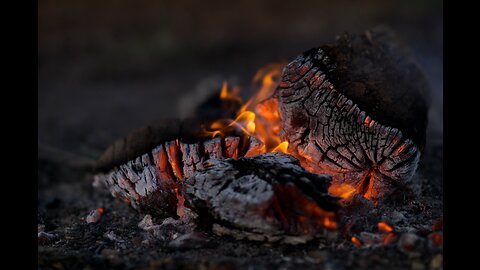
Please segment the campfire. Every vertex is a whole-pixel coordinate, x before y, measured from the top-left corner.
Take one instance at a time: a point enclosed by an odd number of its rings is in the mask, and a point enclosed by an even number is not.
[[[96,182],[105,184],[113,195],[146,215],[149,224],[140,227],[165,231],[165,226],[173,224],[176,229],[186,233],[204,230],[241,239],[294,244],[303,243],[318,237],[341,237],[360,247],[399,244],[403,250],[417,249],[418,241],[427,241],[433,246],[439,246],[443,237],[439,229],[430,230],[422,239],[419,232],[398,228],[381,217],[398,194],[408,194],[424,146],[427,114],[426,81],[411,55],[400,46],[392,33],[382,28],[359,35],[342,35],[336,41],[305,52],[289,63],[271,64],[259,70],[252,80],[256,90],[252,97],[244,99],[240,88],[225,81],[214,98],[215,104],[202,105],[195,111],[207,110],[216,112],[203,119],[196,117],[180,120],[167,120],[135,131],[108,148],[97,164]],[[163,219],[162,225],[153,225],[151,216]]]

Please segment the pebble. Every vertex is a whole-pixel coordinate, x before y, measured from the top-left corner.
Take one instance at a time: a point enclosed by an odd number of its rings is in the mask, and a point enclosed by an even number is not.
[[[138,223],[138,226],[140,229],[147,230],[151,229],[154,225],[151,215],[147,214],[148,215],[145,215],[143,219]]]
[[[430,262],[430,270],[438,270],[443,269],[443,256],[442,254],[438,254],[434,256]]]
[[[403,213],[398,211],[393,211],[393,213],[391,215],[391,221],[396,224],[399,223],[403,222],[405,219],[405,217]]]
[[[109,259],[114,259],[118,257],[119,252],[117,250],[105,248],[101,252],[101,256],[102,256]]]
[[[208,241],[208,237],[198,232],[191,232],[193,233],[189,233],[179,236],[176,237],[167,245],[171,248],[181,250],[194,249],[198,248],[202,248],[207,241]]]
[[[423,238],[422,240],[420,237],[413,233],[403,233],[400,237],[399,242],[398,240],[397,246],[399,250],[405,253],[411,253],[416,251],[420,249],[423,243],[422,242]]]
[[[52,243],[58,239],[58,236],[54,234],[48,233],[42,231],[38,233],[38,244],[41,245],[47,245]]]
[[[97,223],[101,217],[103,213],[103,208],[98,208],[96,209],[91,211],[87,217],[86,218],[86,222],[89,223]]]
[[[412,261],[411,268],[413,270],[424,270],[425,268],[424,264],[418,261],[414,261],[413,263]]]
[[[318,264],[320,264],[323,260],[324,262],[325,254],[326,256],[325,252],[322,252],[318,250],[314,250],[307,252],[307,255],[305,256],[305,260],[311,263]]]
[[[372,245],[381,244],[383,240],[381,235],[379,234],[367,232],[361,232],[358,236],[362,243],[368,246],[368,245]]]

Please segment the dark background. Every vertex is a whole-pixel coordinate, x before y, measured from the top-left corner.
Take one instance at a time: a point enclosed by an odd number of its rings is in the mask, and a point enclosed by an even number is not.
[[[395,30],[412,49],[432,85],[430,120],[428,141],[443,141],[443,50],[442,1],[388,1],[376,0],[346,1],[200,1],[187,0],[179,1],[57,0],[43,0],[38,3],[38,142],[41,147],[52,147],[85,157],[96,158],[113,139],[123,136],[130,130],[162,117],[183,117],[188,115],[192,103],[201,99],[208,91],[218,89],[224,79],[247,88],[255,72],[264,65],[281,60],[290,60],[305,50],[333,40],[336,34],[346,31],[359,32],[379,24],[386,24]]]

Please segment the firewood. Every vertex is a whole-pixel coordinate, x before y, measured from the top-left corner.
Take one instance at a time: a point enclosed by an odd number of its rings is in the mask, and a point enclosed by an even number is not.
[[[127,136],[116,141],[108,148],[96,163],[96,171],[108,172],[112,167],[121,165],[134,158],[150,151],[159,145],[168,141],[179,139],[186,141],[190,141],[197,142],[203,140],[207,140],[209,137],[202,133],[205,121],[192,118],[183,120],[175,119],[165,119],[154,122],[144,127],[132,131]]]
[[[185,181],[186,197],[193,205],[197,212],[208,213],[215,222],[214,231],[219,234],[228,234],[238,238],[246,238],[251,240],[272,241],[282,241],[292,243],[303,242],[329,230],[337,229],[336,220],[337,198],[332,197],[326,193],[332,177],[325,175],[318,175],[307,172],[301,168],[298,160],[291,156],[281,153],[270,153],[249,157],[241,157],[237,159],[217,160],[212,160],[204,164],[205,169],[197,172]]]
[[[282,123],[281,139],[289,141],[289,152],[300,160],[303,167],[312,172],[331,174],[335,183],[346,183],[354,186],[359,193],[372,200],[377,201],[389,195],[397,188],[407,186],[415,172],[425,141],[428,101],[427,103],[428,85],[426,79],[411,55],[388,29],[378,28],[360,35],[342,35],[333,43],[309,50],[299,56],[284,68],[281,81],[273,97],[278,100]]]
[[[202,141],[203,136],[199,136],[197,142],[184,142],[182,138],[186,133],[176,135],[180,138],[161,143],[152,149],[119,165],[113,165],[125,159],[128,155],[116,150],[123,149],[132,154],[140,150],[128,148],[129,145],[139,146],[138,141],[142,138],[141,133],[145,131],[149,134],[146,138],[161,138],[153,135],[153,129],[145,129],[141,132],[135,131],[134,136],[130,135],[124,140],[119,140],[109,148],[100,163],[102,169],[106,168],[105,163],[108,159],[111,167],[108,172],[100,171],[95,177],[97,182],[104,183],[109,189],[113,196],[131,204],[135,208],[142,212],[163,216],[175,216],[183,212],[181,184],[185,179],[191,176],[198,170],[202,169],[205,161],[229,158],[236,158],[241,149],[246,148],[246,152],[253,154],[261,154],[263,144],[257,139],[245,137],[249,144],[242,145],[240,138],[231,136],[223,138],[219,137]],[[171,137],[175,134],[163,132]]]

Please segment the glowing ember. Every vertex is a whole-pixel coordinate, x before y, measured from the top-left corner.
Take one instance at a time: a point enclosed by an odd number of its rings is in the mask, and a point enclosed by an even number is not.
[[[337,224],[336,222],[332,220],[334,215],[330,212],[323,211],[319,214],[321,214],[325,216],[323,219],[323,225],[325,228],[333,230],[333,229],[337,229]]]
[[[104,210],[103,208],[97,208],[97,211],[100,213],[98,214],[103,214]]]
[[[394,231],[393,227],[385,222],[384,223],[383,221],[378,223],[378,229],[383,232],[386,233],[390,233]]]
[[[362,244],[362,242],[357,237],[353,236],[352,235],[351,241],[354,245],[359,246],[363,245]]]
[[[432,230],[435,231],[443,230],[443,217],[439,219],[432,225]]]
[[[333,195],[341,198],[344,199],[350,198],[356,191],[354,187],[348,184],[342,183],[340,184],[333,184],[329,187],[328,192]]]
[[[398,238],[396,234],[392,232],[390,233],[388,233],[385,237],[384,235],[383,242],[386,246],[387,245],[394,243]]]
[[[185,215],[185,209],[184,205],[185,199],[182,194],[181,195],[178,191],[178,188],[176,188],[174,189],[177,199],[178,203],[177,204],[177,214],[180,218],[181,217]]]
[[[429,238],[432,244],[437,247],[443,246],[443,233],[439,232],[441,233],[433,233],[429,235]]]

